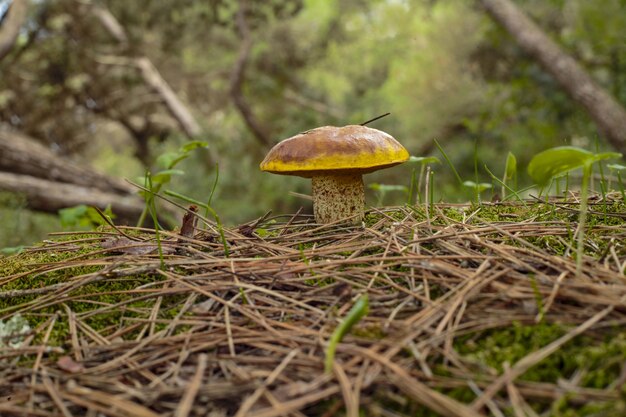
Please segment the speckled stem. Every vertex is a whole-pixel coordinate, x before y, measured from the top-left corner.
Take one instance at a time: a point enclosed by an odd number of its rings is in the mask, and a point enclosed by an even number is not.
[[[316,221],[323,224],[329,223],[352,216],[357,215],[348,221],[354,224],[360,223],[363,220],[365,200],[364,186],[361,174],[335,174],[333,175],[326,175],[314,176],[312,179],[312,191],[314,202],[314,213]]]

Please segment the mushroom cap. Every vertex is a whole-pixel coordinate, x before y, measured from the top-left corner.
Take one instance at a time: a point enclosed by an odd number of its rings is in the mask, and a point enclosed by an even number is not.
[[[393,166],[406,161],[409,157],[408,151],[390,135],[380,130],[358,125],[349,125],[342,127],[326,126],[313,129],[281,141],[270,150],[260,165],[260,170],[278,174],[310,177],[331,171],[339,173],[366,173]]]

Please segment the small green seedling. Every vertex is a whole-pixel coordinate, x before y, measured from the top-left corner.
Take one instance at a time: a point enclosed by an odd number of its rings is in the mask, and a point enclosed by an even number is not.
[[[549,184],[552,179],[575,169],[582,168],[583,174],[580,195],[581,201],[577,240],[577,263],[576,272],[577,276],[581,276],[584,244],[584,233],[587,211],[588,189],[589,180],[592,174],[592,167],[594,163],[602,160],[621,157],[620,153],[611,152],[599,153],[595,154],[580,148],[568,146],[563,146],[546,150],[534,156],[531,160],[528,166],[528,172],[532,179],[542,188]]]
[[[158,222],[158,217],[155,198],[155,193],[147,193],[145,199],[146,197],[146,208],[152,217],[153,221],[159,256],[161,269],[164,270],[165,268],[165,262],[162,248],[160,230],[160,226]],[[149,171],[146,172],[144,188],[148,190],[155,190],[155,186],[153,182]]]
[[[364,293],[356,302],[348,314],[336,329],[331,336],[326,353],[325,362],[325,373],[331,373],[333,366],[336,349],[338,344],[354,325],[360,321],[364,316],[368,314],[369,308],[369,302],[368,295]]]
[[[436,139],[435,138],[434,142],[436,146],[442,154],[448,165],[451,169],[460,185],[463,185],[463,181],[460,175],[454,166],[442,147]]]
[[[504,199],[506,196],[506,192],[507,186],[512,184],[512,188],[515,189],[517,188],[517,162],[516,158],[513,153],[509,152],[506,161],[504,174],[502,180],[502,187],[501,194]]]
[[[473,190],[476,198],[476,203],[479,204],[481,203],[480,194],[484,191],[492,188],[492,185],[488,183],[477,183],[473,181],[468,180],[463,182],[462,185],[469,188]]]
[[[162,187],[170,182],[173,175],[184,175],[184,171],[173,168],[189,156],[192,151],[199,148],[207,148],[209,143],[201,141],[192,141],[182,146],[175,152],[167,152],[159,156],[156,161],[156,165],[162,169],[154,173],[147,172],[145,177],[140,179],[138,182],[151,183],[150,192],[142,191],[139,193],[146,200],[146,205],[138,221],[137,227],[140,227],[144,222],[149,210],[149,196],[156,194],[160,191]],[[149,174],[150,182],[146,179]]]
[[[502,188],[508,190],[511,194],[501,199],[503,201],[507,200],[512,195],[516,197],[519,202],[526,206],[526,202],[522,198],[520,194],[521,193],[529,189],[534,187],[532,186],[528,187],[518,191],[508,185],[499,178],[494,175],[485,164],[484,168],[493,180],[502,186]]]
[[[624,185],[622,180],[621,173],[622,172],[626,171],[626,166],[618,164],[610,164],[606,166],[613,172],[615,172],[618,180],[619,188],[621,192],[623,199],[623,200],[626,205],[626,194]]]
[[[417,198],[415,202],[416,205],[422,203],[421,190],[425,172],[427,165],[437,163],[441,163],[439,159],[433,156],[427,157],[422,157],[410,156],[408,163],[419,164],[420,166],[419,176],[416,182],[416,169],[412,168],[411,184],[409,188],[408,204],[413,204],[414,199],[413,198],[414,190],[416,190]]]
[[[374,183],[367,186],[378,194],[377,206],[381,206],[385,196],[389,192],[399,191],[404,193],[408,193],[409,189],[405,186],[401,185],[389,185],[385,184]]]
[[[27,246],[21,245],[17,245],[19,246],[9,247],[5,247],[0,249],[0,258],[3,256],[9,256],[18,254],[22,252],[23,252],[26,247]]]

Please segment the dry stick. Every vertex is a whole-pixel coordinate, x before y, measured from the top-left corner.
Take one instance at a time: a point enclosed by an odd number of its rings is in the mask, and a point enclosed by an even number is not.
[[[42,382],[51,398],[64,417],[73,417],[72,413],[68,409],[65,405],[58,391],[49,377],[47,372],[45,368],[42,368]]]
[[[210,298],[226,306],[231,307],[250,319],[259,323],[266,329],[280,339],[282,336],[278,331],[269,325],[262,315],[255,314],[239,306],[216,295],[211,292],[190,283],[178,277],[171,273],[159,270],[158,272],[169,278],[170,278],[189,288]]]
[[[275,382],[275,381],[280,375],[295,356],[300,352],[299,349],[293,349],[268,376],[261,386],[260,386],[247,398],[243,402],[234,417],[244,417],[252,407],[265,392],[268,387]]]
[[[536,364],[558,350],[561,346],[587,330],[614,310],[614,306],[609,306],[563,336],[540,349],[528,355],[516,362],[510,370],[505,372],[499,377],[484,391],[483,395],[475,400],[472,405],[474,410],[480,410],[485,404],[489,400],[510,381],[514,380]],[[626,301],[626,297],[622,297],[621,302]]]
[[[82,405],[89,409],[94,408],[106,415],[113,416],[136,417],[160,417],[160,415],[141,405],[120,397],[120,396],[115,397],[113,402],[111,396],[107,393],[79,386],[70,389],[70,394],[64,393],[60,394],[65,398],[77,404]]]
[[[280,404],[281,408],[267,408],[256,411],[255,410],[254,417],[276,417],[283,416],[300,409],[308,405],[329,397],[338,393],[340,389],[336,385],[327,388],[321,391],[314,392],[310,394],[300,396],[293,400],[285,401]]]
[[[129,366],[137,367],[137,365],[131,358],[132,355],[139,351],[152,342],[161,338],[163,331],[160,331],[151,336],[147,337],[137,344],[132,348],[128,350],[123,354],[109,361],[88,369],[87,368],[86,373],[95,374],[100,372],[104,372],[117,366],[122,363],[124,363]]]
[[[561,283],[568,273],[568,271],[565,271],[560,274],[556,280],[552,290],[547,300],[546,301],[542,312],[540,311],[536,317],[535,322],[539,322],[541,318],[546,316],[553,303],[556,298]]]
[[[527,417],[522,409],[522,402],[519,393],[515,387],[512,380],[508,380],[506,384],[508,394],[511,406],[513,409],[515,417]],[[506,360],[503,365],[504,372],[510,372],[510,365]]]
[[[357,400],[351,388],[350,380],[347,375],[345,371],[338,362],[335,361],[333,364],[333,370],[336,377],[339,383],[344,401],[344,403],[346,410],[346,417],[359,417],[359,409]]]
[[[150,336],[154,335],[156,326],[156,321],[162,304],[163,296],[161,295],[157,297],[152,309],[150,315],[148,319],[150,323],[149,328],[149,334]],[[167,281],[162,288],[166,289],[168,285]]]
[[[480,413],[465,405],[439,392],[434,390],[416,379],[406,372],[403,368],[396,364],[386,357],[378,354],[370,349],[366,349],[354,346],[353,349],[360,354],[369,358],[377,362],[389,370],[389,378],[393,384],[415,401],[446,417],[483,417]]]
[[[53,328],[56,323],[58,317],[55,313],[49,320],[49,324],[41,344],[38,349],[36,359],[32,369],[31,381],[31,395],[29,401],[29,408],[32,408],[32,404],[34,403],[34,393],[32,390],[33,385],[34,387],[37,376],[38,370],[41,365],[42,358],[51,334]]]
[[[78,336],[76,322],[76,315],[69,307],[66,303],[62,304],[66,312],[68,320],[68,325],[74,358],[78,362],[82,362],[82,352],[78,340]]]
[[[224,317],[227,336],[230,355],[232,357],[236,356],[236,352],[234,344],[230,320],[230,316],[229,309],[227,305],[225,305],[224,308]]]
[[[192,408],[194,400],[200,388],[207,364],[208,358],[208,354],[200,354],[198,358],[198,362],[196,371],[193,377],[187,386],[184,395],[175,412],[173,417],[188,417]]]

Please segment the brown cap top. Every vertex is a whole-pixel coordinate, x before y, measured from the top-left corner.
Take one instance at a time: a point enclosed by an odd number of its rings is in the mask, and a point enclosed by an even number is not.
[[[279,174],[309,177],[328,171],[357,172],[365,173],[399,164],[405,161],[410,157],[408,151],[390,135],[379,130],[358,125],[350,125],[342,127],[325,126],[313,129],[284,140],[273,147],[268,153],[260,165],[261,170]]]

